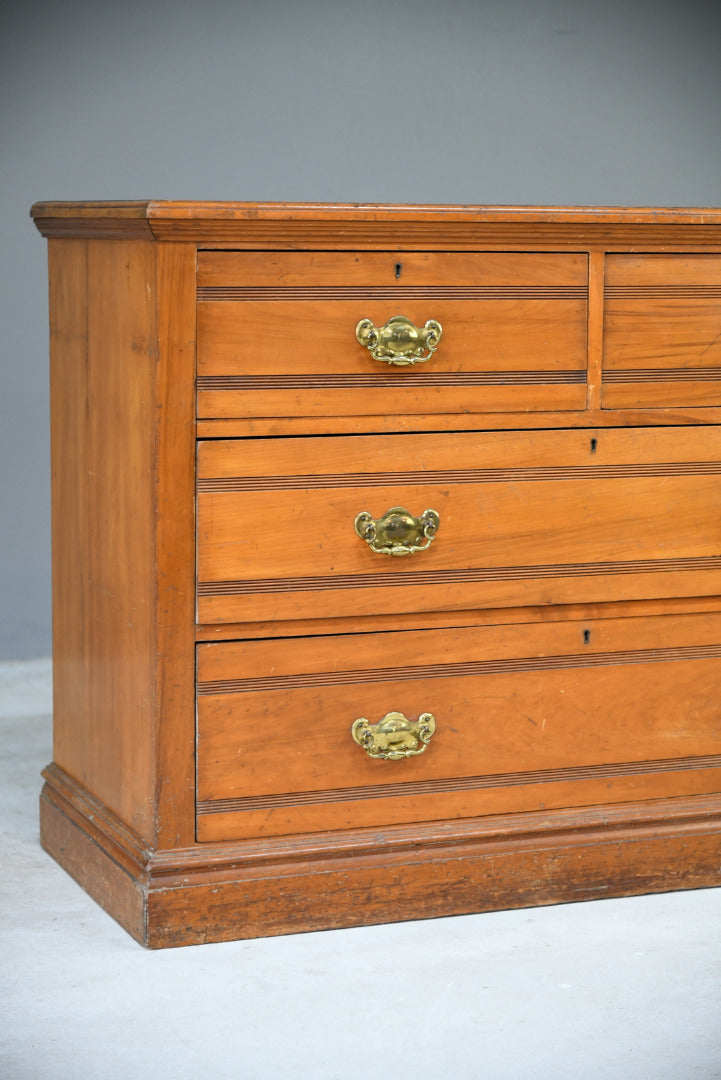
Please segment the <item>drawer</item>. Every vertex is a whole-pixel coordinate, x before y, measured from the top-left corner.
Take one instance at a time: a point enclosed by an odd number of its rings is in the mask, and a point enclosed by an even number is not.
[[[198,417],[207,418],[413,414],[584,409],[586,399],[587,337],[587,255],[574,253],[311,252],[307,253],[201,252],[198,258],[197,346],[198,354]],[[356,338],[356,327],[364,319],[380,330],[399,315],[419,329],[432,319],[442,326],[441,340],[429,359],[405,365],[377,360]]]
[[[198,618],[202,624],[381,614],[717,594],[721,591],[721,427],[665,428],[504,432],[251,440],[213,440],[199,443],[197,512]],[[381,525],[386,512],[400,507],[419,520],[427,509],[441,518],[435,537],[410,546],[428,546],[399,559],[376,551],[355,532],[356,516],[365,512]]]
[[[198,755],[198,839],[205,841],[348,829],[677,796],[718,791],[721,761],[719,613],[359,635],[331,638],[203,644],[198,649],[197,749]],[[425,750],[396,760],[370,757],[350,732],[357,719],[369,721],[361,729],[380,745],[376,724],[390,713],[403,714],[409,731],[395,734],[395,747]],[[423,714],[432,714],[436,727],[428,742],[418,740],[414,725]]]
[[[602,405],[607,408],[643,408],[685,406],[721,406],[721,255],[643,255],[615,254],[607,256],[605,287],[605,336]]]

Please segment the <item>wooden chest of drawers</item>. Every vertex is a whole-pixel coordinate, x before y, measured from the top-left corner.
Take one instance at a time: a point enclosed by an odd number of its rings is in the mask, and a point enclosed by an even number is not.
[[[138,940],[155,947],[719,884],[721,869],[721,211],[565,210],[146,202],[37,204],[32,215],[49,242],[53,469],[55,743],[40,804],[43,846]]]

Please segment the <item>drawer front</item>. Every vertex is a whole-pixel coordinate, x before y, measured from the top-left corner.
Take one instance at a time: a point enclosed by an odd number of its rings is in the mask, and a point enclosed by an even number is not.
[[[605,340],[602,403],[605,408],[644,408],[678,406],[721,406],[721,255],[615,255],[607,256],[605,288]]]
[[[585,407],[587,354],[587,257],[581,254],[457,253],[302,253],[204,252],[198,256],[198,417],[207,418],[410,414],[581,409]],[[358,323],[368,319],[379,331],[400,314],[420,329],[431,319],[442,326],[440,343],[429,359],[401,365],[376,359],[355,337]]]
[[[720,664],[721,615],[713,614],[525,625],[201,645],[198,650],[198,839],[206,841],[367,827],[715,792],[721,779]],[[413,725],[423,714],[432,714],[436,728],[422,752],[391,760],[371,757],[351,735],[356,720],[368,720],[367,732],[393,711]]]
[[[198,445],[198,619],[210,623],[378,614],[716,594],[721,592],[721,427],[640,429],[484,433],[250,440],[213,440]],[[424,549],[399,558],[376,552],[355,532],[356,515],[366,512],[379,523],[390,509],[400,507],[419,519],[427,509],[439,513],[440,527]]]

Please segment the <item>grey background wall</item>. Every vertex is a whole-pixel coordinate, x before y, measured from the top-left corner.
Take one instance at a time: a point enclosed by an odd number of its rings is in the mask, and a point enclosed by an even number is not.
[[[2,233],[0,312],[0,659],[47,655],[50,651],[49,486],[45,245],[27,217],[30,204],[38,199],[167,198],[608,205],[721,206],[721,3],[717,0],[180,0],[81,0],[40,4],[27,0],[0,13],[0,229]]]

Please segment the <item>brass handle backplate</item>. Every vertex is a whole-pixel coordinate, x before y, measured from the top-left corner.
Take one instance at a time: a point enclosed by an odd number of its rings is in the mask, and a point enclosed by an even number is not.
[[[400,712],[390,712],[377,723],[371,724],[366,718],[359,718],[353,724],[351,730],[353,739],[371,758],[385,760],[398,760],[417,755],[424,752],[435,730],[436,723],[435,718],[431,713],[422,713],[416,721],[410,721]]]
[[[367,318],[360,321],[356,328],[356,337],[360,344],[366,348],[374,359],[397,366],[405,366],[427,362],[436,350],[442,336],[442,326],[435,320],[428,320],[423,327],[416,327],[407,317],[398,315],[391,318],[383,327],[377,327]]]
[[[354,524],[357,535],[368,543],[372,550],[380,554],[403,556],[427,549],[433,540],[440,524],[439,514],[434,510],[427,508],[418,519],[402,507],[394,507],[376,521],[369,512],[363,511],[356,516]]]

